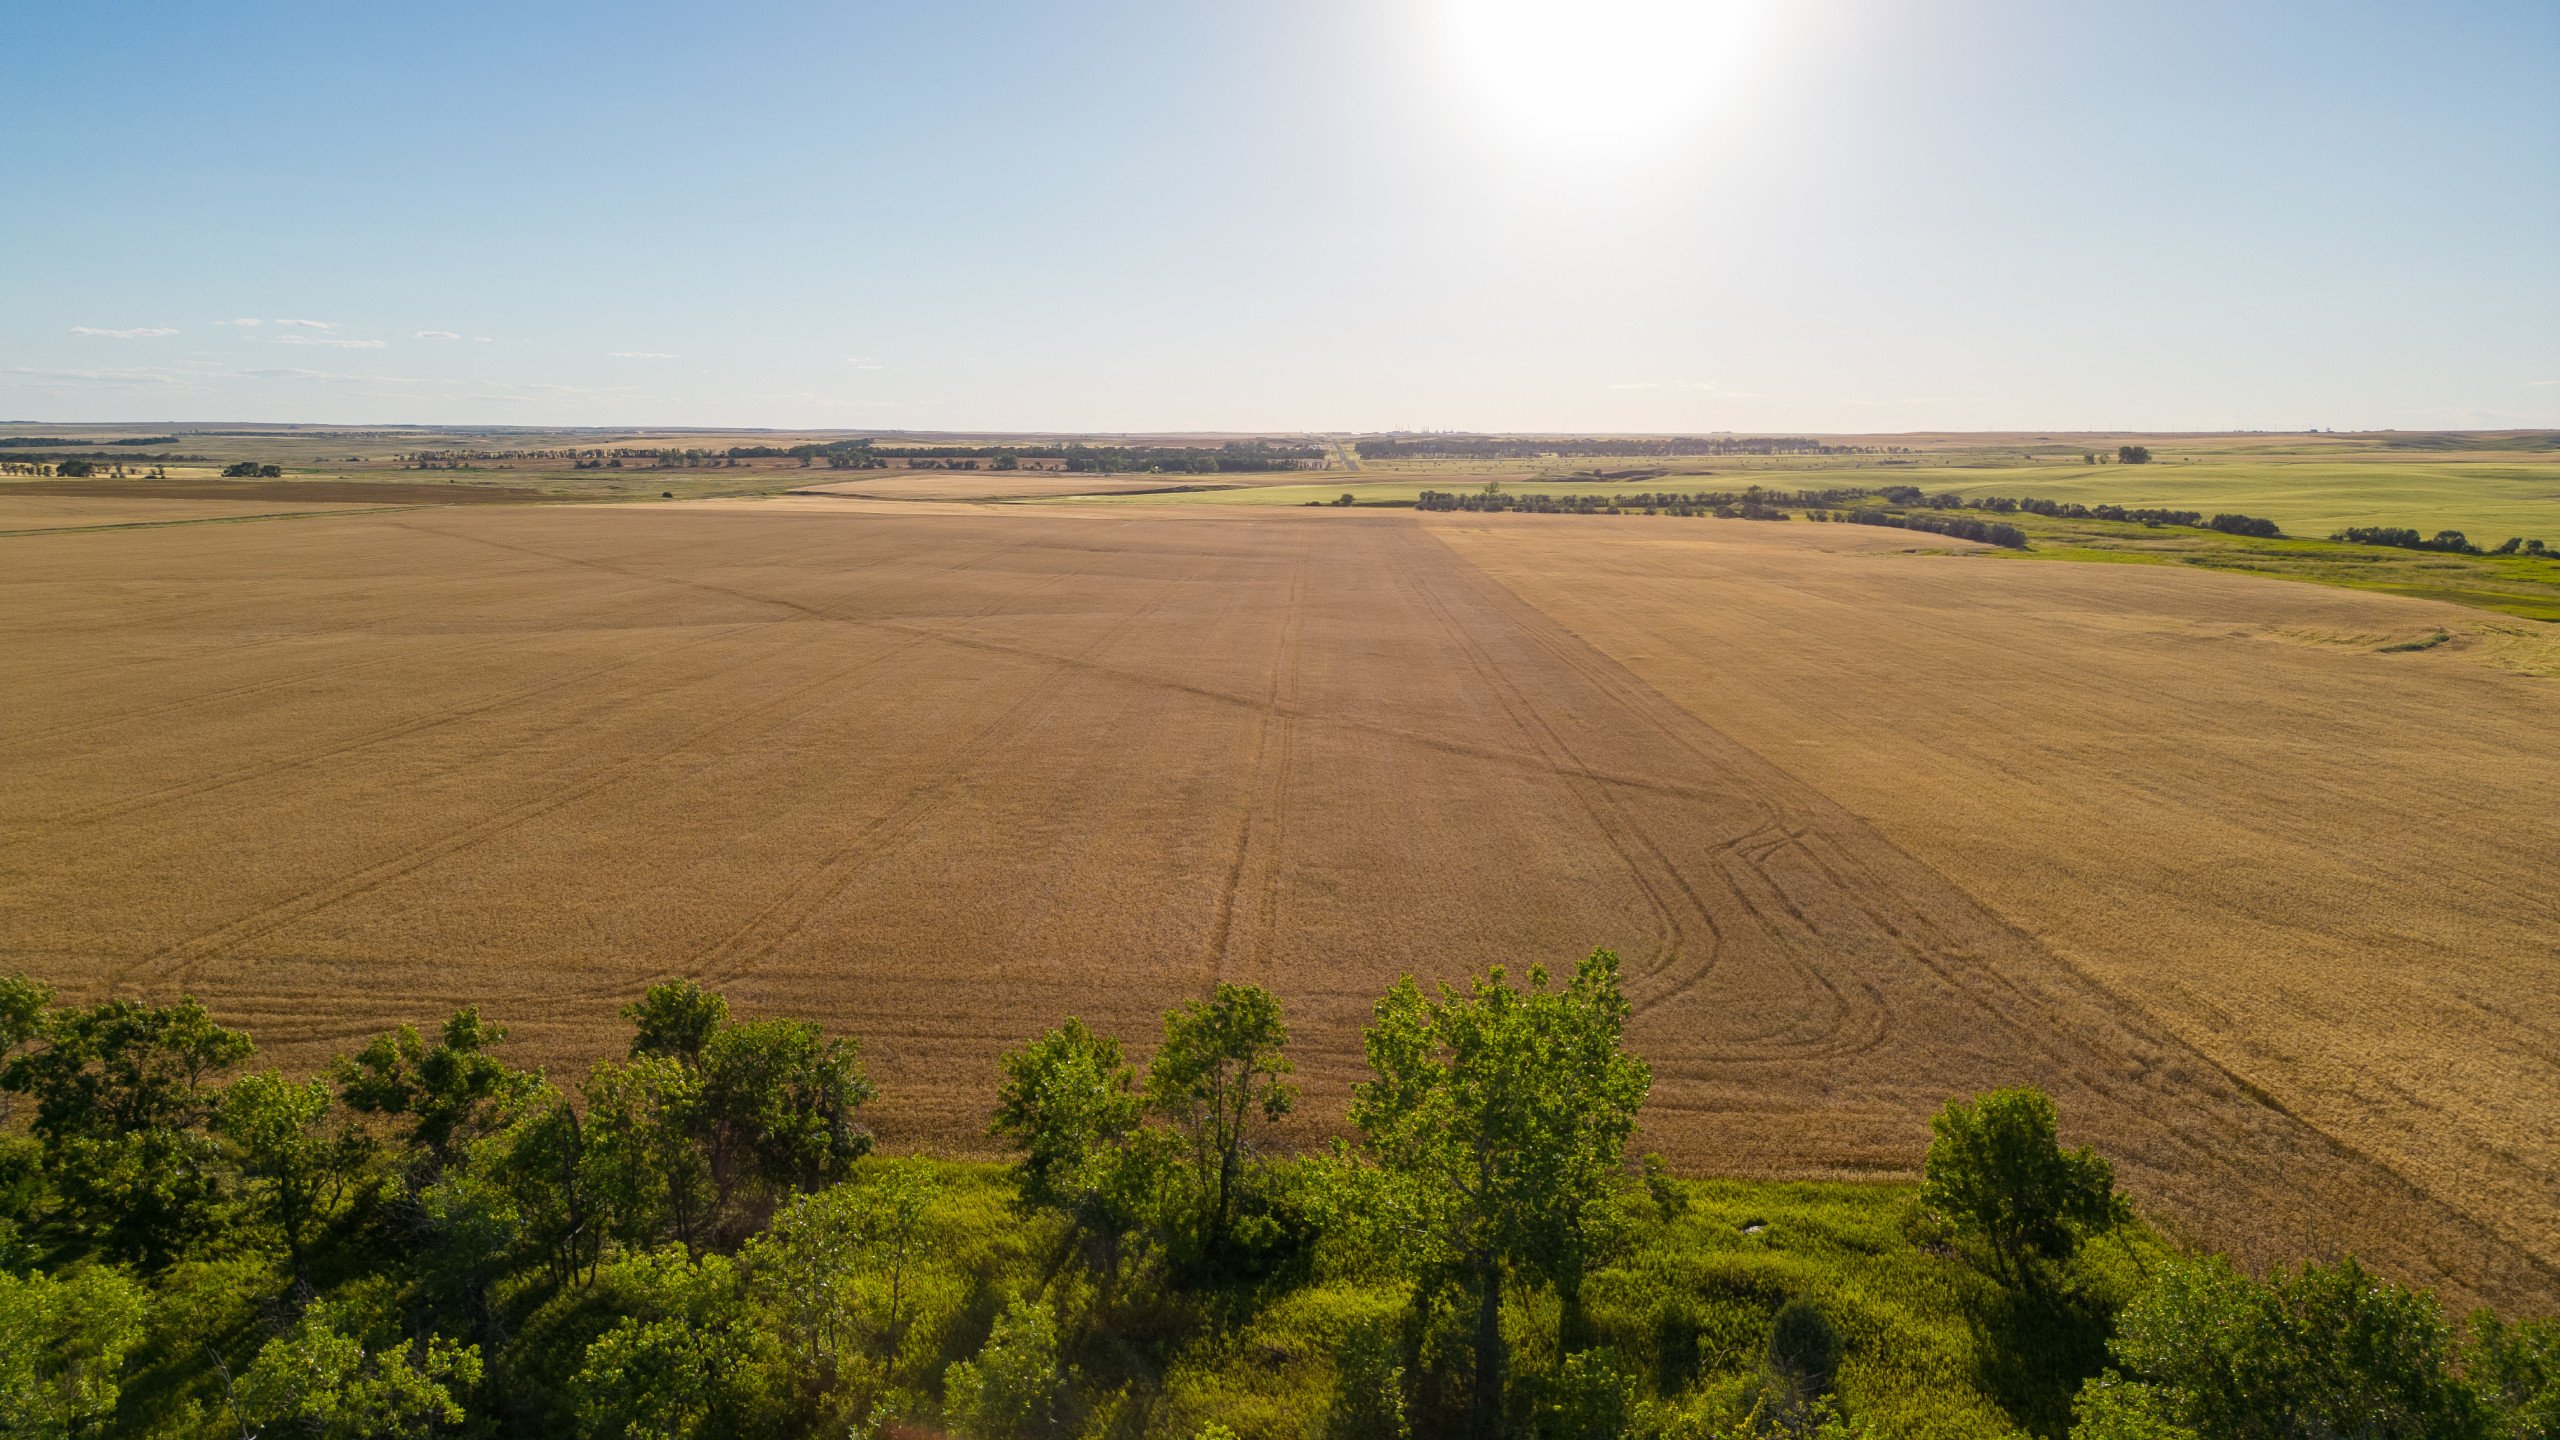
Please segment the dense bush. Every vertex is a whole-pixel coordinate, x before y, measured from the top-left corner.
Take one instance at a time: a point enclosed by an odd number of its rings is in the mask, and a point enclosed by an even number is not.
[[[2213,515],[2207,523],[2207,527],[2224,533],[2265,538],[2281,537],[2281,530],[2273,520],[2232,513],[2221,513]]]
[[[2432,537],[2422,536],[2418,530],[2402,527],[2350,527],[2331,535],[2333,541],[2358,544],[2455,553],[2479,553],[2463,532],[2448,530],[2436,532]]]

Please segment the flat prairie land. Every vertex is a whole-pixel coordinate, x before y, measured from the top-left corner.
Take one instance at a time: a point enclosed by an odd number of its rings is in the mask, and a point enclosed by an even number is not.
[[[1230,487],[1247,476],[1119,475],[1115,476],[1047,470],[987,471],[983,472],[891,469],[866,472],[859,478],[820,482],[797,486],[790,494],[839,495],[878,499],[980,501],[1132,494],[1167,495]]]
[[[2546,1308],[2560,1298],[2555,1156],[2552,683],[2493,667],[2473,611],[2157,567],[2000,564],[1817,527],[1269,510],[957,505],[812,498],[613,507],[466,507],[0,538],[0,960],[82,995],[196,993],[288,1066],[314,1066],[382,1026],[478,1002],[563,1075],[619,1043],[615,1008],[657,977],[696,975],[750,1012],[804,1014],[861,1038],[882,1092],[873,1119],[889,1142],[981,1154],[998,1052],[1072,1012],[1147,1049],[1162,1009],[1226,978],[1270,984],[1290,1007],[1309,1139],[1338,1125],[1370,1002],[1401,972],[1435,980],[1617,948],[1656,1081],[1643,1142],[1692,1172],[1805,1176],[1909,1173],[1946,1095],[2014,1081],[2045,1084],[2161,1220],[2257,1260],[2346,1246],[2456,1297]],[[2432,650],[2374,653],[2445,626]]]
[[[307,506],[263,500],[164,498],[95,498],[77,495],[22,493],[27,487],[0,484],[0,535],[26,531],[77,529],[147,524],[257,518],[370,508],[338,504]]]
[[[1892,844],[1953,882],[2062,963],[2128,999],[2254,1093],[2548,1261],[2560,1252],[2560,722],[2560,629],[2452,607],[2237,576],[2106,565],[2019,565],[1808,526],[1689,526],[1603,541],[1596,522],[1556,517],[1435,517],[1434,529],[1481,568],[1692,714],[1877,827]]]

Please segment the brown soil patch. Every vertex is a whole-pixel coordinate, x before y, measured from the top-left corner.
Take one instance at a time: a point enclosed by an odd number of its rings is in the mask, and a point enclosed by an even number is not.
[[[1070,1012],[1144,1044],[1161,1009],[1225,976],[1271,983],[1291,1008],[1312,1130],[1338,1119],[1370,1003],[1399,971],[1439,978],[1618,947],[1658,1079],[1644,1143],[1699,1171],[1811,1174],[1910,1170],[1946,1094],[2017,1080],[2053,1087],[2077,1135],[2105,1144],[2156,1211],[2262,1259],[2335,1237],[2413,1277],[2546,1305],[2559,1292],[2544,1255],[2266,1103],[2120,994],[2094,983],[1844,808],[1663,696],[1482,573],[1413,516],[1306,511],[1101,516],[1046,507],[963,514],[809,501],[781,506],[419,511],[268,526],[167,527],[19,542],[0,574],[0,954],[76,993],[194,991],[288,1064],[312,1065],[378,1027],[475,1001],[517,1026],[522,1054],[566,1067],[619,1043],[614,1008],[654,977],[697,974],[752,1011],[806,1013],[862,1037],[883,1090],[876,1121],[891,1142],[980,1151],[997,1053]],[[1935,644],[1962,659],[1972,643],[1945,626]]]

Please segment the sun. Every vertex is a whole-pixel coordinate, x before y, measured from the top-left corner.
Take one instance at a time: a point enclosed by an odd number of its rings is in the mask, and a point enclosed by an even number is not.
[[[1499,141],[1520,152],[1592,159],[1650,151],[1688,139],[1716,108],[1717,100],[1737,81],[1758,27],[1760,0],[1436,0],[1439,44],[1457,88]]]

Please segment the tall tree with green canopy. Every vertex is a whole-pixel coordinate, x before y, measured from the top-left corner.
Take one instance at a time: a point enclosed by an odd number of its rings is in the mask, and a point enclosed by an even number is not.
[[[1174,1124],[1188,1141],[1198,1201],[1197,1238],[1202,1254],[1215,1256],[1226,1243],[1253,1148],[1254,1127],[1271,1125],[1290,1113],[1295,1091],[1285,1078],[1293,1068],[1284,1050],[1289,1036],[1277,999],[1265,988],[1219,982],[1211,998],[1167,1011],[1163,1044],[1149,1064],[1144,1095],[1149,1109]]]
[[[273,1071],[242,1076],[227,1089],[211,1124],[228,1143],[235,1164],[249,1185],[255,1207],[281,1239],[296,1280],[309,1283],[309,1245],[314,1228],[332,1211],[349,1184],[359,1176],[372,1150],[370,1138],[349,1124],[328,1124],[336,1100],[326,1082],[316,1079],[296,1084]]]
[[[1948,1102],[1932,1120],[1933,1139],[1924,1162],[1921,1201],[1931,1212],[1986,1248],[1997,1276],[2014,1288],[2043,1288],[2047,1266],[2069,1263],[2084,1237],[2106,1231],[2130,1219],[2130,1202],[2114,1188],[2112,1166],[2088,1147],[2064,1152],[2057,1142],[2058,1116],[2052,1100],[2036,1088],[2012,1088]]]
[[[1093,1251],[1097,1267],[1106,1277],[1117,1274],[1126,1240],[1144,1225],[1157,1188],[1161,1156],[1139,1127],[1143,1103],[1117,1040],[1094,1032],[1071,1016],[1062,1025],[1001,1058],[1002,1077],[990,1133],[1022,1152],[1012,1169],[1024,1204],[1062,1212]]]
[[[1629,1007],[1619,985],[1617,956],[1604,948],[1583,960],[1562,990],[1551,989],[1544,967],[1532,966],[1527,988],[1515,987],[1498,966],[1465,991],[1446,985],[1431,999],[1407,976],[1379,1001],[1364,1040],[1374,1078],[1355,1087],[1350,1118],[1384,1177],[1385,1219],[1421,1270],[1421,1301],[1452,1285],[1474,1304],[1471,1431],[1489,1437],[1500,1430],[1507,1356],[1500,1321],[1504,1280],[1514,1274],[1558,1289],[1568,1332],[1574,1327],[1582,1275],[1613,1236],[1615,1195],[1626,1183],[1626,1147],[1650,1085],[1650,1068],[1621,1048]]]
[[[463,1007],[445,1020],[433,1045],[407,1024],[375,1038],[353,1057],[339,1061],[336,1074],[345,1103],[353,1110],[406,1118],[409,1123],[405,1141],[416,1153],[416,1188],[420,1188],[460,1161],[471,1143],[506,1126],[517,1107],[543,1090],[540,1075],[511,1068],[489,1051],[506,1038],[506,1028],[484,1021],[476,1007]]]
[[[621,1015],[636,1027],[629,1049],[630,1056],[664,1055],[689,1064],[698,1060],[707,1044],[728,1020],[729,1010],[725,997],[704,989],[691,979],[677,979],[649,987],[640,1000],[624,1008]]]
[[[53,1438],[99,1433],[115,1414],[127,1355],[144,1342],[148,1297],[143,1287],[112,1268],[86,1267],[57,1279],[40,1272],[20,1277],[0,1268],[0,1436]]]
[[[770,1203],[792,1192],[819,1188],[843,1178],[854,1162],[871,1151],[872,1139],[857,1113],[874,1093],[852,1040],[827,1038],[815,1023],[775,1019],[725,1024],[702,1047],[698,1061],[695,1127],[722,1212],[743,1195]]]
[[[203,1225],[220,1188],[218,1157],[204,1129],[218,1092],[210,1080],[253,1052],[247,1035],[218,1026],[191,996],[166,1007],[125,999],[46,1013],[37,1046],[0,1067],[0,1088],[35,1099],[31,1127],[41,1143],[45,1168],[74,1218],[113,1254],[156,1268],[170,1260],[189,1234]]]

